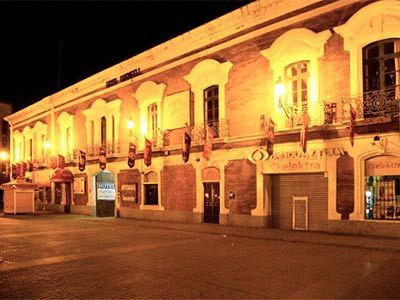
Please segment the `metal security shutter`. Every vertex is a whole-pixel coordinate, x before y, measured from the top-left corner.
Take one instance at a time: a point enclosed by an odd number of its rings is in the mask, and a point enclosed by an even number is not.
[[[308,197],[293,197],[293,229],[298,230],[307,230],[308,228]]]
[[[328,224],[328,179],[324,177],[324,173],[315,173],[313,174],[281,174],[272,176],[272,185],[271,189],[272,199],[272,226],[277,228],[286,229],[293,229],[293,197],[308,197],[308,230],[315,231],[322,231],[327,230]]]

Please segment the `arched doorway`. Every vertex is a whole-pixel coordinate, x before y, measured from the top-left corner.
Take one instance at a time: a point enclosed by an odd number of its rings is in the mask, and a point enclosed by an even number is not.
[[[95,186],[96,208],[96,217],[115,217],[115,182],[114,175],[108,171],[103,171],[95,175]]]

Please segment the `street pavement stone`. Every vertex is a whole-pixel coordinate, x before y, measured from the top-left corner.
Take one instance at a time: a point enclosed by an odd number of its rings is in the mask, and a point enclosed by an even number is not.
[[[400,239],[325,234],[321,233],[287,231],[265,228],[234,227],[210,224],[191,224],[115,218],[96,218],[87,216],[62,214],[0,216],[0,299],[237,299],[266,299],[295,298],[299,299],[366,298],[400,298]]]

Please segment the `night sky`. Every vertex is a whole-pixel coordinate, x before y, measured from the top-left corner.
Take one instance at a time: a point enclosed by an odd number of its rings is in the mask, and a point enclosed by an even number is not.
[[[214,0],[210,1],[91,1],[85,2],[77,1],[61,2],[57,1],[17,2],[0,2],[0,101],[12,103],[15,112],[47,96],[161,43],[247,4],[252,1],[231,1]],[[155,16],[155,9],[160,16]]]

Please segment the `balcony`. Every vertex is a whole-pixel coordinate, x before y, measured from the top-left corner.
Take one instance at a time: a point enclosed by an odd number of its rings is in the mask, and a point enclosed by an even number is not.
[[[310,126],[339,125],[348,124],[350,119],[350,104],[356,112],[356,120],[363,120],[369,123],[380,122],[380,120],[390,120],[399,116],[400,94],[400,86],[397,86],[383,91],[374,91],[351,97],[345,98],[341,98],[336,101],[324,101],[322,105],[315,105],[308,108],[308,113],[310,117]],[[294,109],[290,108],[286,108],[289,112],[289,116],[286,122],[285,128],[295,128],[302,125],[302,119],[303,113],[299,110]]]
[[[92,146],[86,146],[84,149],[85,152],[87,157],[99,156],[100,154],[100,148],[101,148],[105,149],[107,157],[108,156],[116,156],[121,153],[120,152],[120,145],[121,141],[119,141],[115,140],[115,141],[104,143],[97,143]],[[74,152],[74,159],[78,159],[78,152],[76,149]]]
[[[219,138],[226,139],[228,136],[228,120],[224,119],[220,119],[219,121],[208,122],[208,126],[212,129],[214,134],[214,138]],[[206,128],[204,123],[199,123],[201,124],[196,124],[192,129],[192,142],[199,144],[204,142],[204,141],[206,134]]]

